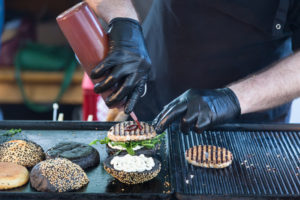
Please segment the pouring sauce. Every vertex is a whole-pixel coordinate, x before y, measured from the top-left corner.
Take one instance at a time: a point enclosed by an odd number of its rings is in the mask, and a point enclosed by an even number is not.
[[[136,131],[138,129],[142,130],[144,128],[135,124],[132,125],[129,125],[125,127],[125,131]]]

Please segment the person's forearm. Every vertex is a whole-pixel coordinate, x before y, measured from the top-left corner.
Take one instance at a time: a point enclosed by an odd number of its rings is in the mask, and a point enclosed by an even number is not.
[[[138,21],[138,17],[131,0],[86,0],[86,1],[92,8],[96,13],[97,15],[103,19],[108,23],[114,18],[119,17],[123,17],[130,18],[134,19]]]
[[[300,95],[300,51],[282,60],[274,65],[270,68],[265,71],[252,75],[242,80],[237,82],[230,85],[229,88],[234,91],[239,100],[241,109],[241,114],[244,114],[263,110],[277,106],[292,100]]]

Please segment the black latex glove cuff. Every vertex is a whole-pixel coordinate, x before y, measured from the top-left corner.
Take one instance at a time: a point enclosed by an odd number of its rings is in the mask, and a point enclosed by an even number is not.
[[[94,68],[91,74],[91,79],[97,79],[102,77],[105,79],[95,84],[94,91],[97,93],[101,93],[113,89],[113,93],[104,100],[109,107],[113,107],[121,103],[125,102],[125,113],[129,114],[133,109],[142,94],[144,93],[145,85],[148,79],[151,67],[151,62],[145,44],[142,29],[137,21],[129,18],[115,18],[110,22],[108,34],[109,40],[109,52],[107,57],[98,65]]]
[[[209,90],[205,90],[191,89],[187,91],[175,99],[170,103],[164,107],[163,111],[154,119],[153,124],[155,127],[157,132],[160,133],[164,131],[171,123],[179,119],[181,120],[180,126],[183,133],[188,133],[190,129],[191,129],[199,133],[205,129],[213,125],[220,124],[233,119],[239,116],[241,112],[240,105],[238,99],[232,90],[228,88],[223,89]]]
[[[110,52],[112,52],[114,48],[119,47],[121,47],[128,50],[132,53],[135,53],[140,56],[150,60],[145,45],[143,33],[142,29],[138,21],[135,20],[130,18],[115,18],[110,21],[110,22],[108,26],[109,28],[108,32],[110,47]]]

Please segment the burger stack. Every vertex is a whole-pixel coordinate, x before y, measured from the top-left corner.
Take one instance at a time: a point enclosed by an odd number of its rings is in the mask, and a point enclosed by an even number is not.
[[[142,121],[140,129],[137,125],[136,126],[134,121],[125,121],[117,124],[110,128],[105,139],[100,141],[101,144],[107,144],[107,151],[110,156],[104,161],[104,169],[110,174],[121,182],[128,184],[137,184],[145,182],[151,180],[157,176],[161,169],[161,162],[153,156],[155,156],[160,145],[161,140],[165,135],[157,135],[155,131],[154,127]]]

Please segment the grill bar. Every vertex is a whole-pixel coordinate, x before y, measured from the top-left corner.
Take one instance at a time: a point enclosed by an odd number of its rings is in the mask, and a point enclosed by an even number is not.
[[[174,186],[178,198],[187,197],[196,199],[200,197],[203,199],[213,196],[240,197],[247,197],[254,198],[258,197],[267,199],[280,197],[285,198],[300,198],[300,133],[299,128],[285,130],[277,125],[273,130],[271,125],[263,126],[268,128],[260,129],[261,125],[248,125],[244,130],[241,125],[235,126],[231,129],[228,125],[224,128],[220,127],[215,130],[205,131],[201,134],[190,133],[186,136],[180,133],[177,125],[173,125],[169,130],[169,134],[171,157],[173,180]],[[209,169],[192,166],[185,159],[184,151],[196,145],[213,145],[226,148],[232,152],[234,159],[230,167],[223,169]]]

